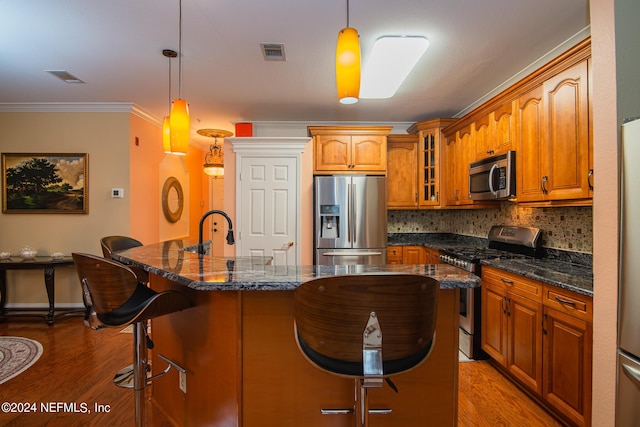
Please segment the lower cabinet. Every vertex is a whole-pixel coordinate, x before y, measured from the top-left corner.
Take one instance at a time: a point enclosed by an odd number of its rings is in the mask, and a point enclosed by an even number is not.
[[[563,414],[573,423],[581,426],[590,425],[591,404],[592,354],[592,323],[585,321],[545,306],[544,313],[544,339],[543,344],[544,352],[543,365],[545,382],[543,392],[544,399]]]
[[[591,298],[497,269],[485,266],[482,271],[482,349],[502,367],[507,374],[539,397],[541,401],[572,424],[588,427],[591,423],[592,304]]]
[[[439,250],[417,245],[409,245],[407,246],[389,246],[387,249],[387,264],[435,264],[439,263]]]
[[[543,336],[542,323],[543,308],[541,302],[542,286],[536,283],[514,275],[502,274],[497,270],[484,268],[482,287],[482,348],[511,374],[530,389],[538,394],[542,394],[542,340]]]

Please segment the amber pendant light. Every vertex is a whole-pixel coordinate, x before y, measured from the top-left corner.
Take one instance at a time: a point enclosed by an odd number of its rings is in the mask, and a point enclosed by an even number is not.
[[[185,155],[189,146],[190,128],[190,120],[189,107],[187,102],[181,98],[182,74],[182,58],[183,54],[182,45],[182,0],[179,0],[179,80],[178,78],[179,90],[178,99],[174,100],[172,105],[169,119],[170,133],[170,149],[172,154]]]
[[[168,115],[164,117],[162,131],[163,151],[167,154],[171,154],[171,143],[170,138],[171,134],[170,127],[170,116]],[[168,96],[169,102],[168,104],[170,112],[172,103],[171,100],[171,59],[177,57],[177,53],[175,51],[168,49],[163,49],[162,54],[169,59],[169,74]]]
[[[347,27],[343,28],[339,33],[336,48],[336,80],[338,97],[341,104],[352,104],[358,102],[360,88],[361,68],[361,53],[358,33],[356,29],[349,27],[349,2],[347,1]]]

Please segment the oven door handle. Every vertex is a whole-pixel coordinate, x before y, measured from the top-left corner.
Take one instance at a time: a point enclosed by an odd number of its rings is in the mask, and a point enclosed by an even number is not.
[[[489,189],[492,194],[497,197],[497,191],[494,189],[493,184],[493,178],[494,172],[498,169],[498,165],[497,164],[493,164],[489,172],[489,179],[488,183],[489,185]]]

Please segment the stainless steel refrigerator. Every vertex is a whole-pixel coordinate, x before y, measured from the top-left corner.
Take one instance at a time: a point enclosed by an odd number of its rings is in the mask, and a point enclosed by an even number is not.
[[[618,351],[616,410],[616,425],[621,427],[635,425],[640,421],[640,223],[638,219],[640,215],[640,119],[625,122],[622,127],[620,201],[620,266],[619,273],[620,287],[619,298]]]
[[[387,244],[386,177],[358,175],[337,175],[333,176],[314,176],[314,236],[315,252],[314,263],[320,265],[341,265],[386,264],[386,250]]]

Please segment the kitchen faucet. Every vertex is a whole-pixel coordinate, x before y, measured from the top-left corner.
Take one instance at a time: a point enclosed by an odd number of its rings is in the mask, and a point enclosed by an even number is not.
[[[219,214],[226,218],[228,222],[229,228],[226,238],[228,244],[232,246],[235,242],[233,231],[233,227],[232,222],[230,218],[224,211],[218,210],[212,210],[205,213],[201,218],[199,224],[199,233],[198,248],[197,250],[198,254],[204,254],[205,252],[203,244],[203,227],[205,219],[209,216],[213,214]]]

